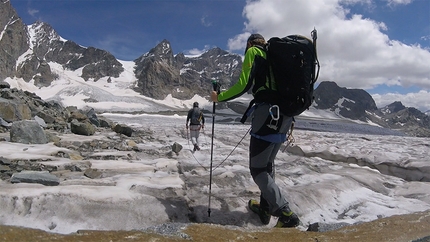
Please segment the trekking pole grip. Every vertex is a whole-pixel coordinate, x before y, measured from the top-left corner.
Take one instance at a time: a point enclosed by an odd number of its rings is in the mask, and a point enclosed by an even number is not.
[[[311,34],[313,41],[316,41],[317,37],[317,32],[316,28],[314,28],[311,33]]]
[[[215,81],[217,80],[212,80],[212,82],[213,90],[217,92],[218,95],[220,92],[220,86],[219,82]]]

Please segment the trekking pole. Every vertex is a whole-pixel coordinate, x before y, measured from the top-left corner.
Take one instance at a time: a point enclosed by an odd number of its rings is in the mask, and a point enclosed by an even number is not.
[[[314,28],[311,32],[311,35],[314,49],[315,53],[315,65],[317,69],[316,73],[315,75],[315,70],[313,74],[312,72],[313,78],[313,82],[314,84],[317,80],[319,76],[320,66],[319,61],[317,55],[317,47],[316,49],[317,41],[317,31],[315,27]]]
[[[189,146],[189,141],[190,137],[189,139],[189,133],[188,128],[186,128],[187,132],[187,143]]]
[[[213,157],[213,147],[214,133],[215,115],[216,106],[216,102],[213,102],[212,122],[212,126],[211,143],[211,149],[210,168],[210,174],[209,189],[209,193],[208,212],[208,217],[210,217],[211,211],[211,189],[212,175]],[[213,80],[212,82],[213,90],[217,92],[219,95],[220,91],[220,85],[217,81]]]

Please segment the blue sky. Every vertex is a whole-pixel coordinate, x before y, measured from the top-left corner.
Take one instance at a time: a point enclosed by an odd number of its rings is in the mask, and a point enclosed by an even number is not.
[[[258,32],[267,38],[297,33],[309,36],[310,31],[316,26],[319,34],[318,53],[322,68],[319,81],[335,81],[341,87],[364,89],[371,93],[379,107],[395,101],[402,101],[404,105],[416,107],[423,111],[430,110],[430,14],[430,0],[249,0],[64,0],[11,0],[12,5],[27,25],[39,20],[48,23],[64,38],[85,46],[90,46],[107,50],[120,60],[133,60],[147,52],[163,39],[170,41],[174,53],[197,54],[214,46],[236,53],[242,54],[246,39],[251,32]]]
[[[217,0],[213,1],[203,0],[88,0],[11,0],[12,4],[26,24],[30,24],[37,20],[49,23],[64,38],[85,46],[91,46],[107,50],[122,60],[134,60],[151,49],[164,39],[170,41],[175,54],[180,52],[185,53],[198,49],[202,50],[216,46],[227,50],[227,40],[243,30],[245,20],[241,14],[247,1],[241,0]]]

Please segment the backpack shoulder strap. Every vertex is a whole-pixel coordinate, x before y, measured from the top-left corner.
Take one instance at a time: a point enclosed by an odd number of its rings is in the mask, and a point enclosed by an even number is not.
[[[247,119],[252,112],[253,111],[253,107],[255,103],[255,99],[254,99],[252,100],[251,100],[248,107],[244,113],[240,121],[243,125]]]

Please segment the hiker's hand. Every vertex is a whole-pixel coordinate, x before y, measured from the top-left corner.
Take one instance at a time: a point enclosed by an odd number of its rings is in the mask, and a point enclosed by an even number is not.
[[[210,95],[211,96],[211,100],[214,102],[218,102],[218,95],[216,91],[212,91]]]
[[[186,125],[186,129],[190,128],[188,127],[190,126]]]

